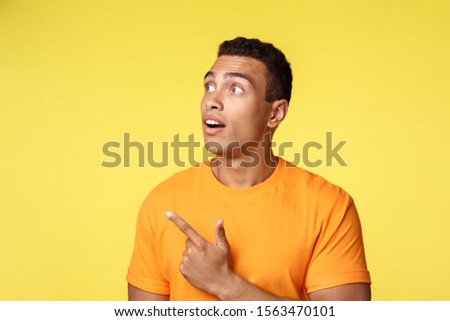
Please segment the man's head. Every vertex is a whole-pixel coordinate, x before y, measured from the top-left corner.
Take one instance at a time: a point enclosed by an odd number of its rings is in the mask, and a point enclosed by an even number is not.
[[[261,61],[265,66],[267,70],[266,79],[266,101],[270,102],[281,99],[286,99],[289,103],[292,89],[292,72],[290,66],[284,54],[270,43],[261,42],[259,39],[249,39],[242,37],[234,38],[236,39],[224,41],[219,47],[218,57],[223,56],[234,56],[249,57]]]
[[[201,104],[203,130],[206,148],[215,154],[228,155],[243,155],[241,147],[245,144],[253,144],[267,141],[267,136],[271,140],[272,135],[287,113],[289,101],[291,93],[292,75],[290,67],[283,53],[270,44],[254,39],[237,38],[221,44],[218,57],[204,77],[204,94]],[[234,148],[230,151],[229,146]]]

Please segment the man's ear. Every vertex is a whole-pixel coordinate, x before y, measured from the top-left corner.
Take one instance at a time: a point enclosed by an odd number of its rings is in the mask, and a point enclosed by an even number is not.
[[[271,108],[271,113],[267,125],[270,128],[276,128],[282,121],[285,117],[288,111],[288,103],[286,99],[280,99],[282,100],[277,100],[272,103]]]

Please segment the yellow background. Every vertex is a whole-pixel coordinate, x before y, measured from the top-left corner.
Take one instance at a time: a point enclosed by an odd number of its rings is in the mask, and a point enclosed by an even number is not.
[[[450,192],[449,152],[450,88],[450,6],[448,1],[235,1],[55,1],[24,1],[0,0],[0,300],[126,300],[126,272],[133,244],[135,220],[140,203],[154,185],[181,168],[172,165],[164,168],[138,167],[136,154],[131,167],[106,168],[101,166],[102,161],[112,161],[102,154],[102,145],[109,141],[123,142],[123,134],[128,132],[133,140],[144,143],[170,141],[177,132],[184,140],[192,132],[201,141],[199,114],[203,75],[213,63],[219,42],[241,35],[271,42],[284,51],[293,66],[294,88],[289,115],[275,137],[278,142],[292,141],[298,152],[307,141],[325,142],[325,132],[332,131],[334,141],[347,140],[340,153],[349,166],[321,166],[310,169],[344,188],[355,198],[362,221],[368,262],[373,280],[373,300],[450,300],[450,239],[449,234]],[[324,157],[319,151],[313,157]]]

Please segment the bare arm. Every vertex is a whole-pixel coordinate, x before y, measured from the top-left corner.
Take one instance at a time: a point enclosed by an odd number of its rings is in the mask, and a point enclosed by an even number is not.
[[[370,284],[364,283],[355,283],[353,284],[347,284],[325,289],[310,293],[309,296],[310,299],[316,301],[371,301],[371,289]]]
[[[224,280],[227,280],[224,286],[218,287],[210,288],[211,294],[217,296],[220,300],[225,301],[269,301],[296,300],[289,298],[276,296],[264,291],[253,284],[245,280],[233,272],[231,271],[230,275]]]
[[[148,292],[142,290],[128,283],[128,300],[131,301],[168,301],[170,296],[166,295],[161,295]]]
[[[282,297],[272,295],[262,290],[234,274],[228,280],[232,280],[227,288],[216,290],[215,295],[222,300],[236,300],[243,301],[248,300],[267,301],[296,300],[293,299]],[[371,301],[371,291],[370,284],[362,283],[356,283],[354,284],[346,284],[321,290],[310,293],[309,296],[310,300],[315,301]]]
[[[266,292],[242,278],[233,271],[231,267],[230,256],[230,246],[227,240],[223,224],[223,219],[218,221],[215,228],[216,244],[212,244],[207,241],[193,229],[185,220],[170,211],[167,216],[188,238],[186,242],[186,249],[180,267],[180,271],[189,283],[197,288],[213,295],[217,297],[221,300],[237,300],[241,301],[248,300],[264,301],[277,300],[296,300],[291,298],[279,297]],[[370,284],[356,283],[358,284],[346,284],[314,292],[310,294],[310,300],[370,300]]]

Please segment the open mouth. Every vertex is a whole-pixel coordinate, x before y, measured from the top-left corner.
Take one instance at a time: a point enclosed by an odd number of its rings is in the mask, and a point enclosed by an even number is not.
[[[210,128],[218,128],[225,127],[225,125],[215,120],[213,120],[209,119],[205,121],[206,126]]]

